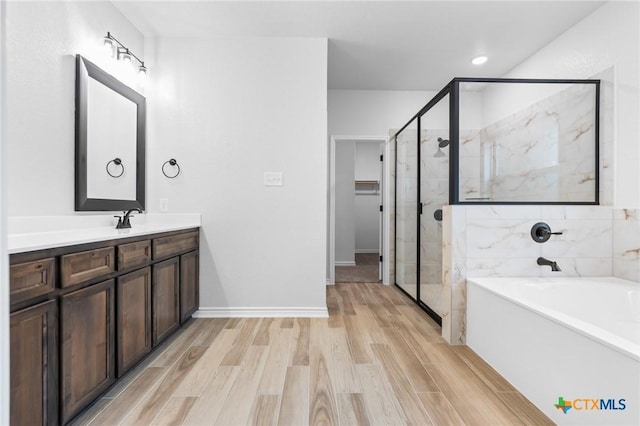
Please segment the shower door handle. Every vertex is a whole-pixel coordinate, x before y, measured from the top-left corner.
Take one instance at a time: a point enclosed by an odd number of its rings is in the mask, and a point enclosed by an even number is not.
[[[443,213],[442,209],[438,209],[434,211],[433,216],[436,221],[442,221],[443,217]]]

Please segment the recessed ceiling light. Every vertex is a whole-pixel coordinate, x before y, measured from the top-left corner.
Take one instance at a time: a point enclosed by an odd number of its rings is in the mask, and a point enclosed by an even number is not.
[[[485,56],[477,56],[479,57],[475,57],[471,62],[475,65],[480,65],[485,63],[489,59]]]

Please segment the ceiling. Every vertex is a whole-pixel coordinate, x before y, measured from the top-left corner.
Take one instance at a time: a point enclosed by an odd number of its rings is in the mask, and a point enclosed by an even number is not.
[[[329,37],[328,70],[328,88],[334,89],[401,90],[438,90],[454,77],[500,77],[603,4],[602,1],[438,1],[253,1],[125,1],[111,0],[121,12],[147,36],[172,37]],[[472,57],[485,54],[490,60],[483,65],[475,66],[470,63]]]

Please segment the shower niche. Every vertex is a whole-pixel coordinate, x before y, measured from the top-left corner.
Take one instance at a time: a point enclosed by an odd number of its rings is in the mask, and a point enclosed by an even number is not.
[[[395,283],[439,323],[448,312],[443,291],[442,206],[450,204],[599,204],[599,80],[501,79],[455,78],[421,109],[394,135],[395,149]]]

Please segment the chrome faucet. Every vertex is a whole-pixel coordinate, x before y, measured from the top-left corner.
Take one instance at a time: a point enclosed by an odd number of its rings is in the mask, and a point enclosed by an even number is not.
[[[543,266],[550,266],[552,271],[561,271],[560,267],[558,265],[555,261],[552,261],[542,257],[537,258],[537,264]]]
[[[131,214],[133,211],[137,211],[139,213],[143,213],[143,211],[137,208],[133,208],[125,212],[123,211],[124,216],[113,216],[118,218],[118,222],[116,226],[116,229],[127,229],[131,228],[130,218]]]

